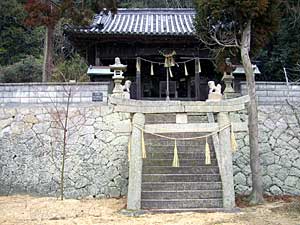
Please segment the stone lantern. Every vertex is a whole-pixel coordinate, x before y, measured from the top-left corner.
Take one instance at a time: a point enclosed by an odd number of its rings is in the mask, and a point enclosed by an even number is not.
[[[236,94],[233,88],[233,83],[234,77],[232,72],[234,71],[236,67],[231,64],[230,58],[226,58],[225,61],[225,68],[224,73],[222,79],[225,85],[224,93],[224,97],[227,99],[229,98],[233,98],[238,96],[237,92]]]
[[[232,86],[234,78],[233,74],[232,73],[230,74],[224,73],[223,78],[222,76],[222,80],[223,80],[225,84],[225,88],[224,93],[233,93],[235,92]]]
[[[124,78],[123,74],[126,70],[127,69],[127,65],[122,64],[119,57],[116,57],[115,60],[115,64],[109,66],[111,71],[113,71],[114,74],[112,78],[114,82],[113,96],[114,95],[122,95],[123,93],[123,89],[122,82]]]

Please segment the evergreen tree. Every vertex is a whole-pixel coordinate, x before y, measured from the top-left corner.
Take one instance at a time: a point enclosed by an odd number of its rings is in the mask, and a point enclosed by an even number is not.
[[[284,0],[280,7],[280,11],[282,12],[282,17],[280,21],[280,28],[270,43],[261,53],[258,58],[261,62],[261,67],[262,75],[258,78],[262,80],[268,80],[285,81],[284,77],[283,66],[291,68],[300,62],[300,32],[299,34],[300,26],[300,12],[299,1],[289,0]]]
[[[99,10],[106,8],[112,11],[116,11],[116,4],[115,0],[99,0],[93,1],[89,0],[85,1],[83,0],[79,1],[69,0],[28,0],[25,6],[25,10],[29,13],[25,21],[28,26],[37,27],[41,26],[46,28],[44,46],[43,78],[43,82],[46,82],[50,80],[53,69],[53,57],[54,39],[54,35],[55,27],[61,18],[67,19],[69,23],[76,24],[88,24],[92,15],[91,11],[96,9]]]
[[[54,32],[55,26],[58,21],[60,17],[60,12],[58,6],[53,2],[49,0],[28,0],[25,6],[25,10],[28,12],[28,16],[25,21],[27,25],[34,27],[42,26],[46,28],[45,34],[44,47],[44,55],[43,70],[42,81],[45,82],[49,81],[52,72],[53,66],[53,50]]]
[[[0,65],[9,65],[14,63],[24,58],[28,55],[38,56],[40,53],[40,49],[42,33],[41,29],[29,29],[23,25],[23,21],[26,15],[21,2],[16,0],[11,0],[9,1],[0,1],[0,61]]]
[[[238,52],[240,60],[242,61],[245,71],[250,101],[248,105],[248,109],[249,121],[248,125],[249,129],[250,153],[250,164],[252,175],[252,191],[250,197],[250,202],[254,204],[263,202],[263,188],[259,156],[258,135],[258,117],[254,75],[252,65],[250,58],[250,53],[253,55],[259,51],[267,42],[276,29],[278,24],[278,7],[279,3],[278,0],[221,0],[223,1],[215,0],[208,1],[206,0],[195,0],[197,13],[196,20],[196,27],[199,38],[208,46],[213,49],[217,49],[221,54],[218,56],[226,56],[227,52],[224,53],[224,49],[234,49],[229,52]]]

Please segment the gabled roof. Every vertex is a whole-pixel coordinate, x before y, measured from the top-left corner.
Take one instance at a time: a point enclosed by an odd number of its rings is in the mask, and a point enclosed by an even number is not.
[[[80,33],[108,34],[125,35],[140,35],[171,36],[178,36],[187,35],[194,36],[195,32],[193,21],[194,21],[195,13],[194,9],[186,8],[174,9],[176,8],[140,8],[128,9],[120,8],[115,16],[109,12],[107,13],[103,12],[95,16],[92,25],[88,28],[72,28],[73,32]]]

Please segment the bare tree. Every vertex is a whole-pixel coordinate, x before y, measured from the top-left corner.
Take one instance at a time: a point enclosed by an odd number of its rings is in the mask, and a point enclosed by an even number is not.
[[[62,103],[58,103],[51,99],[51,110],[49,113],[56,124],[58,129],[62,131],[57,133],[55,139],[59,146],[55,146],[55,150],[51,145],[51,152],[52,150],[51,157],[52,161],[60,174],[60,180],[59,184],[60,190],[60,199],[63,200],[64,198],[65,176],[65,169],[66,163],[71,145],[69,142],[70,138],[79,130],[84,123],[85,119],[84,115],[80,113],[77,108],[77,113],[72,112],[75,116],[80,115],[80,118],[74,121],[70,112],[70,107],[72,102],[73,95],[76,91],[76,86],[72,85],[72,86],[65,82],[63,89],[64,99]],[[61,73],[62,77],[65,79],[64,75],[65,74]],[[58,154],[54,154],[54,150],[58,152]],[[55,159],[54,155],[58,155]]]
[[[66,173],[66,164],[69,154],[71,154],[70,150],[74,147],[75,143],[71,143],[71,140],[75,134],[79,131],[86,121],[84,109],[80,109],[84,111],[82,112],[78,109],[71,108],[72,100],[77,91],[77,86],[73,84],[71,85],[66,81],[62,86],[62,91],[60,100],[52,98],[51,96],[47,96],[50,100],[50,104],[49,104],[43,108],[51,118],[51,128],[47,131],[50,138],[45,138],[45,135],[35,133],[36,136],[41,145],[45,147],[45,148],[50,147],[50,161],[55,168],[59,175],[59,181],[57,181],[59,188],[59,196],[62,201],[64,196]],[[66,79],[63,73],[61,73],[62,79]]]

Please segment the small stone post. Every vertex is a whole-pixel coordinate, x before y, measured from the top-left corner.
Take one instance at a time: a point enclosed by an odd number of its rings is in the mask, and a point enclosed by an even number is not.
[[[136,127],[134,125],[144,128],[145,121],[145,117],[144,114],[139,113],[135,113],[133,117],[133,124],[131,140],[131,147],[129,167],[129,183],[128,188],[127,205],[127,209],[130,210],[140,210],[141,208],[141,195],[142,175],[142,162],[143,164],[142,157],[142,131]]]
[[[233,174],[232,155],[232,151],[230,135],[230,127],[227,128],[219,132],[219,140],[220,144],[221,160],[219,163],[221,177],[222,181],[223,195],[223,207],[226,209],[233,209],[235,206],[235,196],[234,187]],[[229,116],[227,112],[222,112],[218,113],[218,120],[219,128],[221,128],[225,126],[230,124],[230,121]]]

